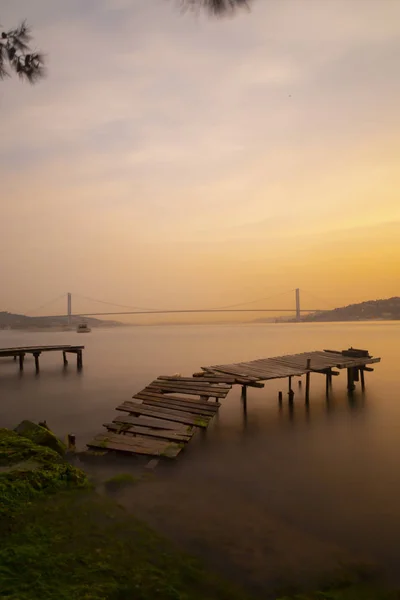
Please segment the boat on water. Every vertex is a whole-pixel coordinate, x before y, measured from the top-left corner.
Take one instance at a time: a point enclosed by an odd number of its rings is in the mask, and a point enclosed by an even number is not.
[[[78,324],[77,328],[77,332],[80,333],[86,333],[91,332],[91,328],[85,323],[80,323],[82,324]]]

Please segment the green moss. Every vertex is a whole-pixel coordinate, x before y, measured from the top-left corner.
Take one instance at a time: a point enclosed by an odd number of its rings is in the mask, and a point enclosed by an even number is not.
[[[38,445],[47,447],[55,451],[62,456],[65,454],[66,448],[64,444],[49,430],[47,426],[42,426],[27,420],[23,420],[15,429],[16,433],[30,440]]]
[[[88,485],[87,478],[83,472],[73,467],[54,451],[48,448],[36,445],[30,440],[6,429],[0,429],[0,496],[1,500],[0,509],[0,532],[8,525],[7,521],[11,519],[18,511],[21,505],[32,500],[44,492],[52,492],[70,487],[80,487]]]

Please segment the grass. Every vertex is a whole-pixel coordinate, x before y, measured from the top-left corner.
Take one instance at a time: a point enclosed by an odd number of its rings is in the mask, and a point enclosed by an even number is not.
[[[0,430],[0,598],[11,600],[74,600],[121,600],[127,598],[142,600],[198,600],[217,598],[224,600],[244,600],[246,596],[203,569],[196,561],[176,551],[170,544],[133,517],[129,515],[112,500],[98,495],[89,485],[84,473],[68,464],[59,454],[7,430]],[[129,473],[113,477],[108,483],[120,485],[136,481]]]
[[[59,454],[7,430],[0,430],[0,598],[7,600],[116,600],[249,600],[247,595],[204,569],[197,561],[178,552],[172,545],[141,522],[129,515],[111,499],[97,494],[89,485],[84,473],[68,464]],[[321,591],[307,594],[281,595],[279,600],[400,600],[400,593],[384,591],[363,571],[350,576],[346,575]],[[107,480],[109,485],[122,485],[136,483],[132,475],[124,473]]]
[[[138,600],[203,600],[207,598],[218,598],[222,600],[239,600],[245,597],[205,571],[193,560],[176,552],[169,544],[140,522],[129,516],[111,500],[97,495],[93,490],[60,491],[55,495],[45,495],[21,511],[9,534],[2,542],[0,549],[0,598],[12,600],[50,599],[67,600],[120,600],[133,597]]]

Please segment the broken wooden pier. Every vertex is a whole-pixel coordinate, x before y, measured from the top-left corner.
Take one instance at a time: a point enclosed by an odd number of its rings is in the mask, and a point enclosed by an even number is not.
[[[98,435],[87,444],[89,448],[116,451],[134,454],[175,458],[190,440],[197,429],[206,429],[220,407],[220,401],[226,397],[234,382],[233,377],[209,375],[200,379],[193,377],[161,376],[132,397],[134,401],[126,401],[116,407],[119,412],[110,422],[103,425],[107,431]]]
[[[97,435],[92,441],[87,444],[90,449],[121,452],[132,454],[175,458],[192,438],[197,429],[206,429],[234,384],[242,385],[243,407],[246,411],[247,387],[263,388],[266,380],[287,378],[289,404],[293,404],[295,392],[292,388],[292,378],[306,375],[305,402],[309,402],[311,373],[326,376],[326,389],[328,395],[332,382],[332,377],[340,374],[337,370],[347,369],[348,392],[354,391],[355,383],[360,381],[363,390],[365,383],[363,373],[374,370],[368,365],[380,362],[380,358],[373,358],[368,351],[350,348],[342,351],[323,350],[230,364],[202,367],[202,372],[194,373],[192,377],[170,376],[161,376],[133,396],[133,401],[126,401],[116,407],[118,414],[109,422],[104,424],[106,431]],[[282,402],[282,392],[279,392],[279,401]]]
[[[39,358],[42,353],[47,352],[62,352],[64,366],[68,365],[67,354],[75,354],[77,358],[77,368],[81,369],[83,365],[82,353],[84,346],[58,345],[54,346],[29,346],[6,348],[0,348],[0,358],[5,357],[13,357],[16,362],[18,358],[20,371],[23,371],[25,356],[29,354],[33,355],[35,362],[35,366],[36,372],[39,372]]]
[[[332,377],[340,374],[333,369],[347,369],[347,383],[348,391],[352,392],[355,388],[355,382],[360,381],[363,390],[365,386],[364,372],[373,371],[368,365],[380,362],[380,358],[373,358],[367,350],[351,348],[342,351],[328,350],[307,352],[291,355],[287,355],[264,359],[259,359],[247,362],[202,367],[204,373],[216,375],[228,374],[235,378],[235,383],[241,383],[243,387],[243,394],[245,398],[247,386],[255,385],[260,382],[274,379],[287,378],[289,402],[293,401],[295,395],[292,386],[292,378],[306,375],[305,401],[309,402],[310,378],[312,373],[326,375],[326,391],[329,395],[329,390],[332,385]]]

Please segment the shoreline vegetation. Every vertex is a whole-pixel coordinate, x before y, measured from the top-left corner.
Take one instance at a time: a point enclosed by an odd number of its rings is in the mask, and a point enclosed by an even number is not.
[[[284,591],[256,596],[234,586],[204,568],[197,560],[184,554],[120,506],[113,497],[119,486],[140,485],[140,478],[119,474],[106,481],[104,487],[109,493],[99,493],[86,473],[69,462],[65,447],[45,426],[24,421],[13,431],[0,428],[0,533],[2,541],[0,549],[0,597],[15,600],[51,599],[66,600],[77,598],[84,600],[123,600],[131,597],[140,600],[247,600],[254,598],[280,600],[395,600],[400,598],[400,592],[389,592],[379,585],[376,575],[368,568],[343,569],[334,582],[323,586],[319,592]]]

